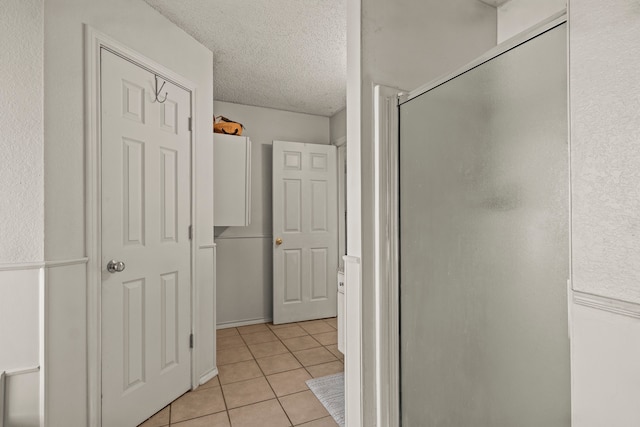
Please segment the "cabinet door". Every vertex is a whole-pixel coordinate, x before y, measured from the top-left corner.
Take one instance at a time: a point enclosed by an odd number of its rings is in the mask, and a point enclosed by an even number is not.
[[[229,135],[214,134],[214,226],[248,226],[250,222],[250,214],[251,208],[250,204],[251,192],[250,188],[251,160],[251,142],[249,138]]]

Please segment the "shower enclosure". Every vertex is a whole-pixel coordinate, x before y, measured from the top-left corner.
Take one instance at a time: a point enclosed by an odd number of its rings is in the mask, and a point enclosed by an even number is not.
[[[569,277],[569,191],[567,111],[566,24],[560,21],[527,41],[501,52],[400,105],[399,185],[400,227],[400,406],[402,427],[570,427],[570,370],[567,303],[567,281]]]

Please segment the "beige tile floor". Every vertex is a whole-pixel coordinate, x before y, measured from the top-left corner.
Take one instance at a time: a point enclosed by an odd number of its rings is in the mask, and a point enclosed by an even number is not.
[[[305,384],[308,379],[326,376],[343,371],[344,358],[337,348],[337,327],[335,318],[280,325],[264,324],[217,330],[217,359],[219,375],[194,391],[187,392],[145,422],[139,427],[285,427],[289,426],[330,427],[337,425],[323,406]]]

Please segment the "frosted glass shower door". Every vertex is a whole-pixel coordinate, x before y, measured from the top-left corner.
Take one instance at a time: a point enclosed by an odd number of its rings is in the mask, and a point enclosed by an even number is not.
[[[570,426],[570,381],[567,315],[567,280],[569,276],[569,221],[566,59],[566,25],[561,25],[407,102],[400,106],[400,191],[401,416],[403,427],[566,427]]]

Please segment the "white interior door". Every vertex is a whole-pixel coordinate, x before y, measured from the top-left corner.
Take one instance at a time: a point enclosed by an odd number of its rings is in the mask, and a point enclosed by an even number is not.
[[[190,114],[190,93],[166,81],[160,100],[168,93],[166,102],[156,102],[154,74],[103,49],[101,53],[102,180],[102,395],[102,422],[104,427],[135,426],[190,388],[190,358],[191,304],[189,227],[190,223],[190,132],[188,126]],[[123,261],[125,269],[120,272],[108,272],[110,260]],[[165,80],[158,78],[159,86]]]
[[[273,262],[274,278],[273,311],[275,324],[336,316],[337,308],[337,291],[336,274],[338,262],[337,221],[337,199],[336,146],[273,141],[273,226],[274,248]]]

